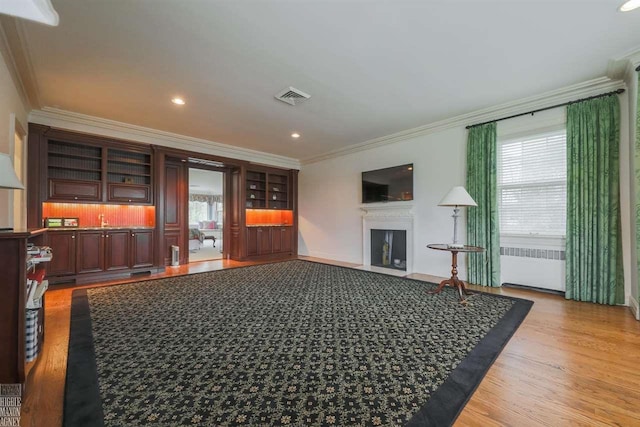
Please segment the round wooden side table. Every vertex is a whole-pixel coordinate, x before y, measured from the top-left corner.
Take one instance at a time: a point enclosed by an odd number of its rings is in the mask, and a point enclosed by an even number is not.
[[[444,287],[448,285],[457,288],[461,303],[466,301],[464,295],[470,295],[473,293],[468,290],[464,282],[458,278],[457,261],[457,255],[459,252],[466,253],[477,253],[482,252],[486,249],[476,246],[450,247],[446,244],[430,244],[426,246],[431,249],[451,252],[452,256],[452,263],[451,278],[442,281],[436,289],[427,293],[432,294],[436,294],[441,292]]]

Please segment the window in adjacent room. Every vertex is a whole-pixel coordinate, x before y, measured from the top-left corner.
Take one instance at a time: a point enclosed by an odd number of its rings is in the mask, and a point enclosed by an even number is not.
[[[499,143],[498,156],[498,199],[500,223],[500,233],[504,235],[532,235],[565,237],[566,213],[566,129],[549,132],[533,134],[513,139],[508,139]]]

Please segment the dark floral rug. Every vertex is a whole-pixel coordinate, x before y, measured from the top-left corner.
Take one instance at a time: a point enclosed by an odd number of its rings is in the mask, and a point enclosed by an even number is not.
[[[456,291],[448,289],[437,295],[426,294],[434,284],[323,264],[297,260],[74,292],[65,402],[65,426],[199,425],[204,426],[342,426],[451,425],[490,366],[531,307],[530,301],[485,294],[472,295],[469,306],[458,304]]]

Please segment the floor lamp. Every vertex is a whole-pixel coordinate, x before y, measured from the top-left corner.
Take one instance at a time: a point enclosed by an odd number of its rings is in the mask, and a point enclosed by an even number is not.
[[[23,185],[20,181],[16,174],[11,160],[9,156],[5,154],[0,153],[0,189],[24,189]],[[11,227],[0,227],[0,231],[11,231],[14,229]]]
[[[443,198],[437,206],[445,206],[454,207],[454,213],[452,216],[454,220],[454,229],[453,242],[446,245],[450,248],[463,248],[464,244],[458,242],[457,226],[460,207],[471,206],[477,206],[477,204],[462,186],[456,186],[451,189]]]

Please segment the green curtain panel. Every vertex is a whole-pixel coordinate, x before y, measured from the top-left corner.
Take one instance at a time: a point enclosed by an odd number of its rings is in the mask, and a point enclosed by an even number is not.
[[[620,109],[618,96],[612,95],[572,104],[567,107],[567,225],[566,248],[566,298],[605,304],[618,304],[624,302],[624,290],[622,260],[619,175]]]
[[[467,260],[468,282],[485,286],[500,286],[500,252],[497,187],[497,129],[496,122],[487,124],[469,129],[467,145],[467,176],[466,189],[479,206],[467,208],[467,244],[485,248],[486,252],[477,254],[469,254]]]
[[[638,276],[640,279],[640,73],[638,77],[637,109],[636,126],[635,153],[635,199],[636,207],[635,205],[636,221],[636,237],[637,259]],[[640,293],[640,282],[638,285]]]

